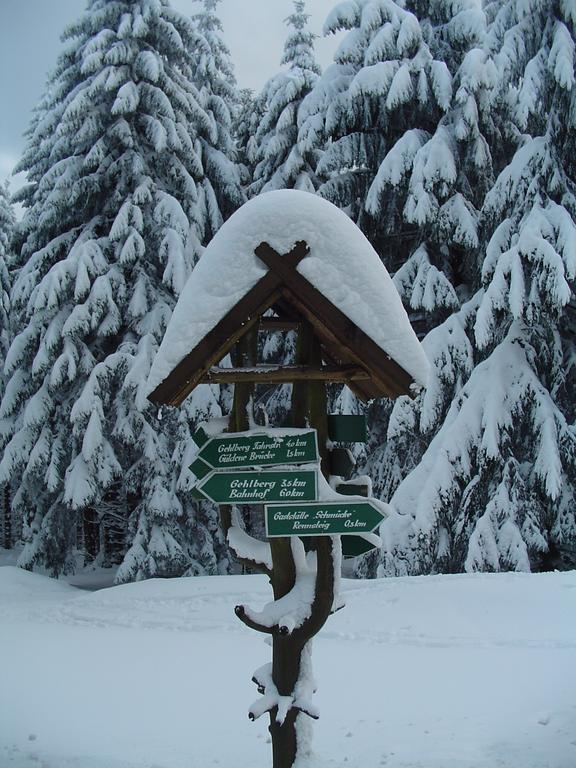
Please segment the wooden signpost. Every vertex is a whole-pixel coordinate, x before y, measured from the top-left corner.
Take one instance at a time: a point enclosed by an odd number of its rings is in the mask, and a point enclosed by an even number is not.
[[[253,719],[268,711],[274,768],[292,768],[298,752],[297,718],[318,715],[303,691],[310,686],[305,674],[311,641],[337,606],[335,590],[341,558],[341,541],[352,541],[358,550],[375,546],[357,534],[369,534],[377,529],[385,514],[371,499],[318,499],[320,470],[328,478],[331,465],[346,477],[352,469],[348,452],[338,449],[330,455],[327,439],[339,442],[365,440],[366,429],[362,416],[328,416],[326,388],[327,382],[346,383],[360,399],[411,394],[412,377],[347,316],[296,269],[309,252],[305,242],[297,242],[289,253],[279,254],[267,243],[261,243],[254,252],[267,271],[171,371],[149,397],[155,403],[178,405],[199,383],[234,383],[234,403],[229,420],[229,433],[211,437],[200,432],[196,437],[200,450],[191,467],[197,478],[196,494],[220,505],[221,524],[238,562],[269,577],[275,601],[289,606],[292,593],[298,593],[299,570],[306,555],[302,538],[314,554],[307,567],[315,568],[315,591],[303,619],[281,613],[282,619],[267,621],[247,606],[237,605],[234,612],[246,626],[271,636],[272,662],[252,677],[263,697],[249,711]],[[291,426],[299,432],[273,435],[265,431],[246,433],[255,416],[250,411],[256,386],[292,382]],[[256,357],[257,333],[271,330],[297,330],[297,358],[294,366],[259,366]],[[238,546],[232,505],[265,504],[267,543],[257,542],[258,558],[246,546]],[[231,352],[234,368],[218,368],[218,363]]]

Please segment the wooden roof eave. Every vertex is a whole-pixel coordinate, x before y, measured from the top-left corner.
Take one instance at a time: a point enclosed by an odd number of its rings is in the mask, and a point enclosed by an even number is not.
[[[266,280],[267,276],[259,281],[252,291],[246,294],[202,340],[147,397],[153,403],[179,406],[183,401],[202,380],[209,370],[224,358],[232,349],[238,340],[244,336],[259,320],[261,314],[273,305],[280,295],[276,280]]]
[[[268,271],[220,320],[186,356],[178,363],[164,380],[147,396],[152,403],[178,406],[201,381],[208,371],[228,354],[239,339],[247,333],[259,320],[263,314],[281,299],[282,278],[272,271]],[[287,264],[294,266],[309,252],[305,243],[298,243],[285,257]]]
[[[287,255],[280,256],[266,243],[262,243],[254,252],[269,267],[269,271],[245,294],[170,373],[147,398],[156,404],[179,405],[206,375],[259,320],[261,316],[274,305],[293,307],[311,323],[327,353],[335,362],[360,367],[370,375],[370,379],[349,381],[348,386],[364,401],[383,396],[396,397],[400,395],[411,395],[412,377],[394,361],[363,331],[294,268],[309,253],[306,244],[300,241]]]
[[[370,373],[379,393],[370,397],[386,395],[392,397],[411,394],[412,377],[383,350],[346,315],[290,265],[265,242],[256,248],[255,253],[268,267],[283,279],[282,296],[299,309],[313,325],[324,343],[338,355],[344,349],[349,358],[346,362],[359,364]]]
[[[341,335],[336,335],[330,325],[326,323],[320,312],[311,310],[306,304],[294,295],[291,299],[313,326],[321,342],[332,358],[337,358],[344,364],[349,365],[356,364],[369,372],[371,380],[350,382],[350,388],[364,401],[384,396],[395,398],[401,395],[410,395],[411,377],[391,359],[387,357],[384,364],[376,365],[367,361],[362,353],[366,351],[365,342],[368,337],[354,325],[347,336],[347,343],[344,343]]]

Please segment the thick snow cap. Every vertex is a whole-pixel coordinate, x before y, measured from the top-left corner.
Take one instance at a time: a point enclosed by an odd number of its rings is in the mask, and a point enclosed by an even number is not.
[[[266,242],[280,254],[288,253],[298,241],[305,240],[311,253],[298,264],[297,271],[345,314],[420,385],[425,386],[429,365],[424,352],[412,328],[395,286],[377,254],[361,231],[348,216],[330,202],[310,193],[294,190],[280,190],[262,194],[246,203],[227,220],[206,248],[181,294],[150,372],[146,394],[151,393],[222,318],[269,270],[253,252],[260,243]]]

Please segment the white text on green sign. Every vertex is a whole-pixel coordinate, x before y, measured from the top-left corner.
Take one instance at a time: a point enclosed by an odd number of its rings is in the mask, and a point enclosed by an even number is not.
[[[318,460],[317,439],[316,430],[298,431],[271,431],[239,435],[231,434],[210,438],[200,449],[196,458],[190,468],[200,479],[213,469],[228,469],[310,463]]]
[[[372,500],[357,502],[318,502],[310,504],[295,504],[265,505],[266,533],[268,537],[297,536],[340,535],[360,533],[371,533],[378,527],[385,517],[385,512]]]
[[[206,498],[218,504],[236,503],[241,504],[265,503],[271,501],[309,501],[317,498],[317,470],[287,470],[283,471],[263,470],[261,471],[249,471],[211,472],[197,484],[196,489]]]

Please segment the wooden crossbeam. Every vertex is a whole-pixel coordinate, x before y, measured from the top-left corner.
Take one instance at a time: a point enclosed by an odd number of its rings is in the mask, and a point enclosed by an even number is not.
[[[221,384],[244,383],[290,383],[298,381],[320,381],[345,383],[353,381],[370,380],[370,374],[358,366],[325,366],[318,368],[307,366],[267,366],[263,365],[251,368],[225,368],[213,367],[202,377],[202,383],[217,383]]]
[[[300,325],[300,321],[286,318],[272,317],[262,317],[259,322],[259,329],[263,331],[297,331]]]

